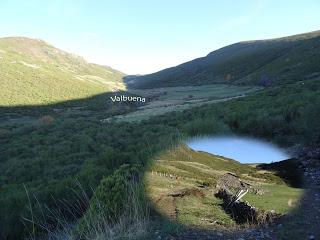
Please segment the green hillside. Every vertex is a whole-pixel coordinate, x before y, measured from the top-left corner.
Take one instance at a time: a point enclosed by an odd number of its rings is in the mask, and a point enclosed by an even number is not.
[[[52,212],[62,211],[63,222],[72,227],[92,203],[81,208],[77,208],[84,190],[91,197],[94,191],[97,201],[101,202],[106,211],[118,209],[118,215],[112,219],[117,221],[115,227],[123,219],[118,216],[124,213],[136,213],[141,219],[144,215],[134,210],[135,205],[127,199],[120,173],[125,177],[129,165],[133,167],[137,164],[144,166],[148,165],[150,159],[171,148],[182,136],[191,137],[202,135],[223,135],[231,133],[255,137],[271,141],[285,147],[297,144],[309,144],[318,146],[320,141],[320,128],[319,124],[320,110],[320,80],[309,80],[304,84],[298,83],[268,88],[243,98],[211,104],[206,104],[198,107],[156,116],[142,122],[101,122],[100,120],[112,116],[98,108],[94,108],[89,112],[85,109],[79,109],[75,112],[63,108],[65,104],[56,104],[44,113],[52,117],[52,121],[38,121],[38,117],[43,116],[42,108],[38,107],[8,108],[16,119],[4,118],[2,110],[0,116],[0,150],[1,154],[0,169],[0,239],[21,239],[25,236],[29,236],[32,225],[29,221],[22,221],[22,217],[31,218],[29,203],[31,201],[34,217],[41,223],[51,222],[51,215],[46,212],[44,218],[42,210],[48,209]],[[316,222],[315,216],[305,215],[305,209],[310,206],[309,202],[303,202],[297,212],[297,217],[281,222],[283,229],[277,228],[276,233],[282,232],[284,236],[290,235],[291,239],[305,239],[305,232],[313,232],[317,225],[301,225],[301,218]],[[234,172],[247,182],[246,173],[253,168],[241,165],[234,161],[226,161],[224,166],[219,165],[219,161],[210,155],[196,157],[196,152],[190,154],[198,162],[209,167],[199,166],[200,170],[208,170],[209,174],[214,170]],[[123,228],[111,229],[116,236],[123,236],[124,229],[132,233],[140,233],[141,228],[133,231],[131,223],[141,224],[134,215],[125,218]],[[146,227],[146,233],[160,231],[175,231],[171,224],[159,226],[151,222]],[[293,189],[281,184],[274,186],[273,192],[289,195],[299,193],[300,189]],[[84,239],[113,239],[101,236],[109,226],[99,226],[96,237],[91,235]],[[265,204],[258,195],[248,195],[248,201],[259,207]],[[203,202],[204,198],[199,202],[208,210],[209,204],[217,210],[221,201],[214,198],[212,202]],[[61,200],[69,206],[77,206],[75,218],[70,215],[70,209],[56,204]],[[220,208],[221,218],[226,225],[233,223]],[[207,175],[198,174],[193,165],[188,172],[190,179],[194,173],[205,179]],[[100,224],[106,224],[106,220],[101,220],[98,214],[92,214],[92,219]],[[83,99],[78,104],[84,106],[92,104],[92,99]],[[195,203],[196,195],[189,198],[181,199]],[[180,222],[188,224],[192,219],[183,218]],[[178,167],[188,164],[195,164],[184,160]],[[157,239],[153,234],[150,238],[141,237],[137,239]],[[30,194],[30,200],[28,200],[24,185]],[[48,230],[37,227],[37,233]],[[284,209],[285,205],[276,204],[272,205]],[[144,168],[140,168],[140,173],[147,177],[148,173],[144,175]],[[171,162],[167,161],[162,165],[167,168]],[[134,211],[128,211],[122,206],[131,207]],[[99,101],[100,96],[95,96],[93,102]],[[192,211],[194,217],[197,213],[197,208]],[[184,211],[180,217],[188,216]],[[268,197],[272,191],[262,196]],[[305,161],[303,155],[299,162]],[[214,186],[215,176],[211,178]],[[27,222],[28,230],[23,224]],[[121,168],[123,172],[116,172]],[[80,181],[81,187],[76,184]],[[87,231],[92,234],[91,228]]]
[[[122,81],[123,74],[111,68],[88,63],[82,58],[58,49],[41,40],[18,37],[0,38],[0,85],[1,91],[0,102],[0,106],[26,105],[33,105],[53,103],[68,100],[88,97],[100,93],[126,89]]]
[[[320,68],[319,64],[320,58],[320,31],[308,33],[275,39],[240,42],[222,48],[212,52],[206,56],[152,74],[141,76],[133,76],[127,77],[127,81],[130,87],[135,88],[148,88],[174,86],[199,85],[217,83],[247,84],[267,86],[272,85],[292,82],[309,79],[320,75]]]
[[[158,212],[185,225],[209,229],[228,229],[241,227],[231,215],[227,213],[223,207],[223,201],[213,194],[218,191],[216,184],[220,177],[227,173],[233,173],[246,183],[251,185],[251,189],[256,189],[250,192],[244,197],[245,201],[263,211],[274,211],[280,215],[285,214],[293,210],[296,205],[291,203],[296,203],[302,195],[303,190],[299,188],[295,188],[286,184],[273,170],[265,170],[260,168],[259,165],[253,166],[242,164],[234,160],[204,152],[195,151],[183,145],[159,155],[151,168],[147,173],[145,179],[147,187],[147,193]],[[287,166],[290,166],[291,161],[287,160],[282,163],[283,170],[288,170]]]

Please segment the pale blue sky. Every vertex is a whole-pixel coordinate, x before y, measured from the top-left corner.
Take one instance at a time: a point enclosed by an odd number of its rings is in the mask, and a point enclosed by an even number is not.
[[[188,141],[187,144],[189,147],[197,151],[203,151],[222,156],[230,158],[238,161],[242,163],[269,163],[289,159],[290,157],[285,151],[270,143],[262,141],[257,139],[244,137],[234,136],[222,136],[218,137],[216,136],[214,137],[202,137],[194,138]]]
[[[129,74],[142,74],[152,72],[203,56],[216,49],[238,41],[278,37],[311,31],[320,29],[320,0],[293,0],[289,1],[269,0],[243,0],[239,1],[231,0],[218,1],[212,0],[116,0],[112,1],[94,0],[0,0],[0,37],[7,36],[24,36],[42,39],[61,49],[81,55],[89,61],[110,66]]]

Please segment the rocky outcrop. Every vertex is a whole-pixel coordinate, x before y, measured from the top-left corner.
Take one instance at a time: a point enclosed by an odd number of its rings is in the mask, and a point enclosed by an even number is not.
[[[225,173],[225,174],[221,176],[218,180],[216,185],[216,189],[220,190],[218,189],[224,190],[230,194],[235,195],[241,190],[247,190],[252,193],[262,195],[263,193],[263,191],[259,189],[254,187],[250,184],[243,181],[237,176],[231,173]]]

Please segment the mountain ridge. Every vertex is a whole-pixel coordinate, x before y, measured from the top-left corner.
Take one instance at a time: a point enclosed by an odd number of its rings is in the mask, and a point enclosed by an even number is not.
[[[267,86],[273,84],[287,83],[308,78],[305,74],[316,73],[320,76],[320,71],[319,67],[316,63],[320,61],[320,57],[313,51],[320,52],[320,31],[314,31],[285,37],[270,39],[243,41],[226,46],[211,52],[203,57],[197,58],[179,65],[159,71],[154,73],[141,76],[130,76],[126,77],[126,81],[131,88],[141,88],[164,87],[194,85],[202,85],[216,83],[225,83],[251,85],[260,85]]]
[[[47,104],[68,100],[83,98],[106,92],[125,90],[125,85],[122,80],[125,74],[110,67],[100,65],[88,62],[83,58],[75,54],[69,53],[60,49],[56,48],[43,40],[24,37],[6,37],[0,39],[0,86],[4,90],[0,100],[0,105],[4,106],[21,105],[30,104],[28,105]]]

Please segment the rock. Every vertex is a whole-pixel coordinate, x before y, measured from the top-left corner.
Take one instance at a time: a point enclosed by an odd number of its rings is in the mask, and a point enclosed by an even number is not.
[[[219,178],[216,185],[216,188],[219,189],[225,190],[226,192],[234,194],[238,193],[241,189],[250,189],[251,187],[251,185],[242,181],[241,181],[239,177],[231,173],[226,173],[220,177]]]
[[[309,238],[309,240],[314,240],[316,238],[312,235],[310,235]]]

